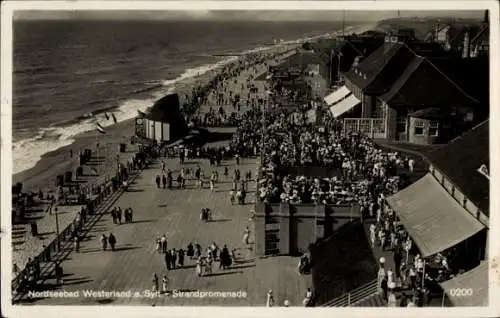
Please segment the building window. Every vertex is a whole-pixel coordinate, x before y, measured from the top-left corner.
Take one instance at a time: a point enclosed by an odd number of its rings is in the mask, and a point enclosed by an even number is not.
[[[438,136],[438,132],[439,124],[437,121],[430,121],[429,128],[429,136],[436,137]]]
[[[406,118],[402,117],[403,118],[399,118],[397,122],[397,133],[406,133],[407,131],[407,122]]]
[[[274,254],[279,253],[279,231],[277,230],[266,230],[265,233],[265,254]]]
[[[424,130],[425,124],[424,126],[424,121],[420,120],[415,120],[414,136],[415,135],[420,136],[424,135]]]

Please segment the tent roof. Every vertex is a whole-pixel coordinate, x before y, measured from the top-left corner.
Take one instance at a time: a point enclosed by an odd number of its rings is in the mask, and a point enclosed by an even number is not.
[[[428,257],[454,246],[480,231],[485,227],[463,208],[455,199],[451,197],[432,175],[429,173],[413,184],[401,191],[387,198],[389,204],[399,217],[402,223],[420,250],[423,257]]]
[[[483,261],[479,266],[463,274],[457,276],[447,281],[440,283],[441,286],[454,306],[465,306],[469,307],[478,306],[488,306],[488,261]],[[458,289],[471,289],[474,293],[465,297],[461,295],[450,294],[450,291]]]

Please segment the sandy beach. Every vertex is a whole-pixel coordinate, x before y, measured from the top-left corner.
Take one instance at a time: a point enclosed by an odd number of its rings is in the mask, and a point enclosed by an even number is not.
[[[108,158],[115,158],[119,151],[119,147],[120,143],[130,144],[131,137],[134,135],[134,120],[131,119],[106,127],[106,134],[101,134],[96,130],[83,133],[77,136],[73,144],[48,153],[32,168],[13,175],[13,184],[19,182],[23,182],[23,191],[33,191],[55,189],[56,180],[56,176],[62,174],[66,171],[74,171],[79,166],[78,157],[79,150],[90,149],[95,150],[97,142],[99,142],[99,155]],[[221,66],[194,78],[189,78],[180,83],[176,84],[175,91],[183,104],[183,99],[186,94],[190,95],[193,87],[200,86],[212,79],[217,74],[221,71]],[[273,54],[284,48],[281,46],[277,46],[263,52],[267,55]],[[107,164],[100,167],[104,171],[112,168]],[[71,149],[73,152],[73,157],[69,157]],[[245,59],[244,55],[237,60]],[[111,160],[112,165],[115,160]]]

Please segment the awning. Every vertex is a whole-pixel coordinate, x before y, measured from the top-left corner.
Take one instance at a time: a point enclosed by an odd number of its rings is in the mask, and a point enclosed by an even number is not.
[[[340,116],[354,107],[360,103],[360,100],[356,98],[353,94],[351,94],[346,98],[344,99],[330,107],[330,111],[334,117],[338,117]]]
[[[328,106],[330,106],[339,101],[352,92],[345,86],[342,86],[342,87],[338,89],[324,98],[324,100]]]
[[[388,203],[398,216],[411,237],[419,248],[423,257],[430,256],[454,246],[475,234],[485,227],[470,214],[452,197],[447,193],[432,175],[429,173],[418,181],[392,196],[387,198]]]
[[[440,283],[439,284],[447,295],[451,302],[455,306],[465,306],[469,307],[480,306],[488,306],[488,261],[483,261],[479,266],[463,274],[457,276],[447,281]]]

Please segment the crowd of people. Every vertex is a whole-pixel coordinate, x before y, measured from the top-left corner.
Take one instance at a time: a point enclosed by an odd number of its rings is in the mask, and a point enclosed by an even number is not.
[[[165,265],[167,271],[171,271],[185,267],[185,262],[193,262],[195,266],[195,275],[198,277],[210,276],[214,271],[214,263],[219,262],[218,270],[228,270],[236,260],[236,248],[230,251],[226,244],[220,247],[214,242],[208,245],[205,251],[200,244],[189,242],[185,249],[168,248],[168,244],[167,235],[163,233],[162,237],[158,236],[155,241],[155,252],[164,255]],[[168,293],[168,275],[164,273],[162,280],[162,289],[159,288],[159,280],[157,274],[153,272],[152,286],[152,290],[164,293]]]
[[[379,277],[379,286],[383,292],[390,306],[395,306],[394,290],[398,291],[398,306],[422,306],[429,303],[433,291],[443,293],[437,286],[437,282],[450,278],[449,264],[443,254],[436,256],[433,263],[438,270],[424,273],[423,259],[416,253],[410,237],[398,220],[394,212],[384,206],[385,198],[397,192],[408,184],[400,177],[401,168],[413,173],[415,164],[415,160],[402,154],[382,150],[369,138],[360,133],[343,133],[340,123],[325,113],[321,114],[315,124],[308,123],[304,115],[307,108],[301,110],[302,117],[280,106],[271,105],[266,110],[265,117],[262,111],[253,109],[244,114],[231,145],[234,151],[242,155],[257,154],[252,148],[259,145],[263,138],[262,168],[258,177],[258,199],[262,202],[276,203],[351,204],[358,204],[364,217],[374,222],[370,227],[370,240],[373,246],[377,245],[383,250],[393,250],[395,268],[386,269],[381,262]],[[336,176],[327,177],[309,174],[292,174],[293,167],[327,167],[338,171]],[[305,272],[309,265],[306,259],[300,259],[299,272]]]
[[[374,222],[369,226],[371,246],[376,246],[384,251],[391,251],[394,267],[389,267],[385,265],[386,260],[381,258],[378,276],[379,287],[382,291],[389,306],[412,307],[416,306],[420,307],[430,305],[433,298],[441,300],[443,292],[438,283],[448,280],[461,273],[460,266],[456,260],[456,249],[444,251],[424,260],[419,253],[412,241],[408,233],[400,223],[394,211],[384,203],[383,194],[381,192],[376,203],[372,203],[369,208],[373,212]]]
[[[47,214],[57,214],[59,205],[67,204],[66,200],[69,195],[76,195],[79,199],[77,203],[83,207],[76,213],[75,217],[67,227],[59,233],[59,238],[54,240],[49,246],[43,245],[41,253],[33,258],[29,258],[24,268],[20,268],[17,264],[13,264],[14,279],[13,290],[15,294],[23,294],[30,290],[34,290],[40,281],[44,281],[47,277],[39,275],[41,265],[54,264],[56,280],[57,285],[63,284],[62,274],[63,272],[61,260],[53,258],[56,245],[61,245],[61,248],[69,248],[77,252],[80,252],[80,243],[83,238],[85,225],[91,216],[95,214],[98,207],[104,198],[121,188],[126,188],[128,179],[131,171],[145,168],[156,158],[160,155],[161,147],[157,145],[143,145],[128,162],[122,163],[117,159],[117,168],[115,176],[105,179],[103,183],[84,185],[77,184],[69,186],[58,186],[54,193],[50,189],[46,192],[40,191],[34,195],[24,196],[33,198],[37,196],[39,200],[44,200],[48,202]],[[101,238],[101,246],[106,251],[108,243],[115,251],[116,237],[110,232],[107,236],[103,234]],[[121,223],[121,209],[114,209],[111,213],[115,223]],[[125,223],[133,222],[132,211],[129,207],[123,214]],[[33,236],[38,236],[36,226],[32,228]]]

